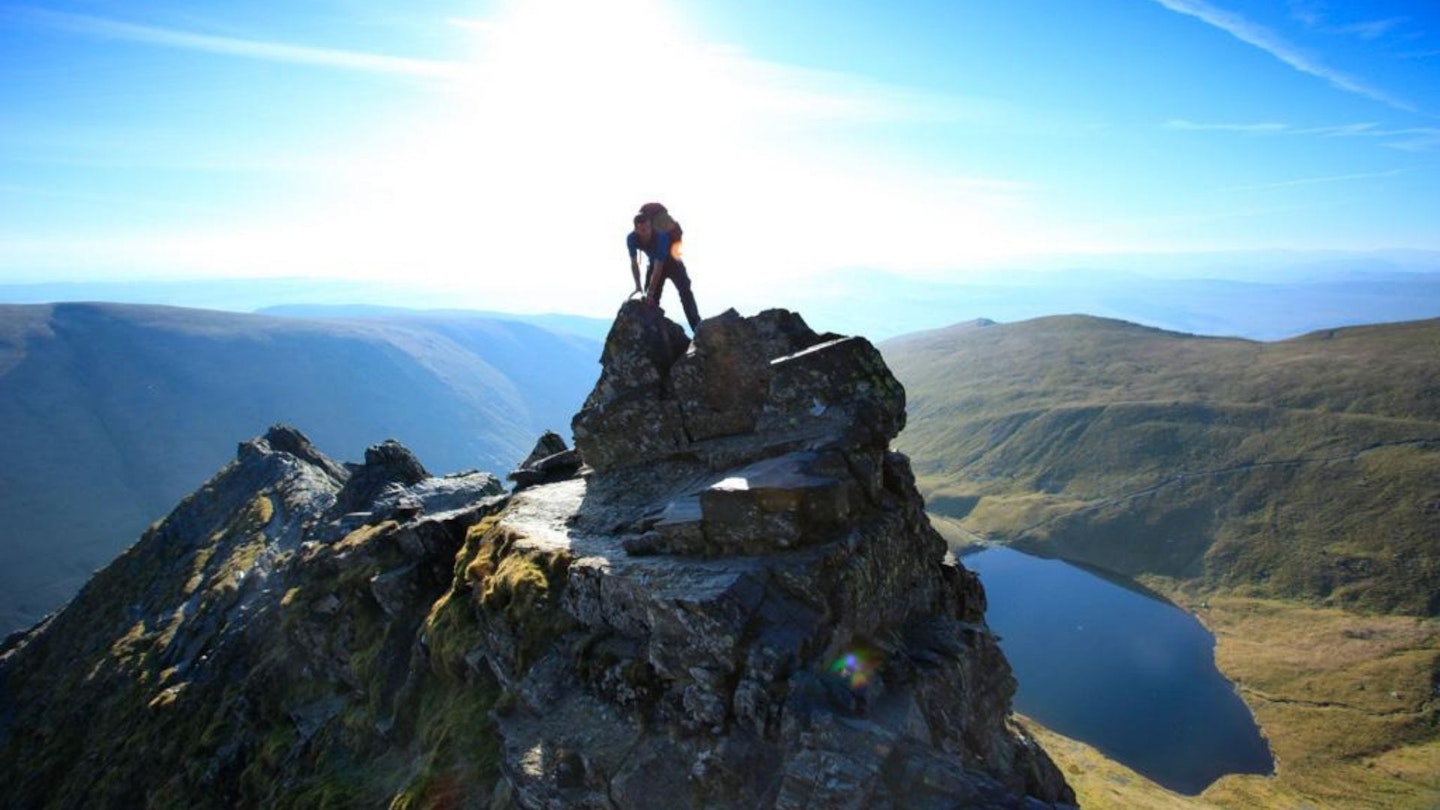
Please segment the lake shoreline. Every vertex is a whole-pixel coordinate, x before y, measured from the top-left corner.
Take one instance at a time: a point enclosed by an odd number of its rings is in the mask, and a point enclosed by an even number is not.
[[[1199,589],[1194,583],[1147,576],[1139,584],[1194,617],[1215,639],[1215,665],[1246,705],[1270,747],[1276,763],[1274,775],[1231,774],[1220,777],[1196,796],[1174,792],[1107,756],[1093,746],[1051,730],[1031,717],[1018,715],[1062,769],[1086,810],[1172,808],[1247,810],[1251,808],[1312,806],[1348,810],[1382,806],[1399,810],[1428,810],[1440,805],[1440,730],[1430,725],[1440,705],[1434,673],[1440,672],[1440,622],[1424,618],[1359,614],[1343,610]]]
[[[1274,753],[1277,773],[1266,781],[1242,775],[1224,777],[1200,795],[1224,807],[1273,806],[1277,801],[1310,802],[1329,808],[1433,808],[1440,805],[1440,729],[1433,724],[1440,701],[1433,678],[1440,669],[1440,621],[1413,617],[1358,614],[1344,610],[1213,592],[1201,595],[1179,583],[1166,590],[1163,580],[1148,584],[1169,592],[1173,601],[1197,617],[1216,638],[1216,663],[1254,714]]]
[[[987,619],[1019,682],[1014,709],[1067,736],[1082,740],[1167,789],[1186,795],[1198,795],[1217,779],[1231,773],[1272,774],[1273,758],[1252,712],[1214,662],[1215,638],[1193,615],[1152,589],[1061,560],[1049,559],[998,546],[965,555],[961,561],[980,576],[988,595]]]

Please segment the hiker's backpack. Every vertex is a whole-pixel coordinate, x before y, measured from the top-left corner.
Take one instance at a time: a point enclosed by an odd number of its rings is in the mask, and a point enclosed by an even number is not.
[[[672,244],[680,242],[683,235],[683,228],[669,215],[665,206],[657,202],[644,203],[640,208],[639,213],[651,220],[652,227],[657,231],[669,233]]]

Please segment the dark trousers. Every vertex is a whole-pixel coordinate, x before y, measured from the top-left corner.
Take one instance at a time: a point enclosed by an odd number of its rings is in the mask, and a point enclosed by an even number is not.
[[[651,264],[647,288],[650,292],[646,298],[651,305],[658,305],[666,279],[672,281],[680,297],[683,308],[693,334],[701,320],[691,287],[691,283],[683,261],[673,258],[666,258],[660,265]],[[656,274],[661,275],[658,280]]]

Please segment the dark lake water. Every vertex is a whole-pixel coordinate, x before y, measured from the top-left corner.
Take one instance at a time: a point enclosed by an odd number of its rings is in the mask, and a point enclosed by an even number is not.
[[[1214,639],[1193,616],[1162,600],[1119,585],[1068,563],[1034,557],[1002,547],[963,556],[963,565],[979,573],[990,601],[987,616],[1019,681],[1014,708],[1062,734],[1083,741],[1173,791],[1195,795],[1224,773],[1272,773],[1273,759],[1249,711],[1213,662]]]

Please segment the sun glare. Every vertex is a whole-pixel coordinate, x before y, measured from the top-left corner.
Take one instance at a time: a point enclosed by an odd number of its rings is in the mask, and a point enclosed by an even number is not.
[[[555,294],[555,284],[535,286],[537,272],[573,292],[613,293],[627,282],[621,243],[632,213],[642,203],[655,198],[691,215],[716,205],[687,204],[725,191],[721,180],[758,150],[746,135],[749,112],[737,102],[742,96],[716,57],[691,38],[661,4],[640,0],[608,4],[534,0],[515,4],[496,20],[462,22],[476,34],[476,60],[468,79],[450,91],[445,112],[421,129],[359,161],[365,166],[345,211],[328,216],[367,242],[364,261],[382,275],[403,264],[417,269],[428,281],[446,283],[482,282],[489,292],[515,297]]]
[[[441,105],[422,120],[380,122],[366,147],[346,161],[342,200],[317,217],[279,229],[289,247],[271,241],[269,251],[305,260],[314,271],[382,279],[403,279],[483,296],[488,307],[557,309],[608,315],[629,287],[621,241],[636,207],[660,199],[686,224],[686,250],[698,286],[719,306],[750,299],[773,278],[801,276],[828,268],[865,266],[924,271],[1024,243],[1004,223],[1014,206],[995,205],[997,194],[971,195],[951,183],[832,144],[835,130],[902,114],[910,99],[838,76],[762,62],[698,39],[664,3],[639,0],[600,4],[567,0],[525,0],[489,19],[453,21],[475,35],[473,68],[435,93]]]

